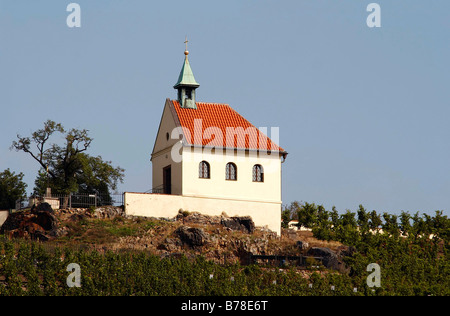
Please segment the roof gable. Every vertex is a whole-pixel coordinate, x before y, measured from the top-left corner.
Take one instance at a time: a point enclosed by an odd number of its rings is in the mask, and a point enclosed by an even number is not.
[[[176,128],[180,124],[176,120],[176,116],[174,115],[172,107],[170,105],[171,103],[169,99],[167,99],[161,117],[152,152],[152,155],[159,152],[172,147],[178,140],[172,139],[170,138],[170,134],[172,130]],[[166,133],[169,133],[169,138],[168,138]]]

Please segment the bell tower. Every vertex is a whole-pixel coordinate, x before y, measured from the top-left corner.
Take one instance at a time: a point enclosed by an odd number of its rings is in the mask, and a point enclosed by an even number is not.
[[[191,68],[189,62],[188,58],[189,52],[187,48],[187,44],[188,42],[186,38],[185,45],[186,43],[185,58],[184,63],[182,68],[177,82],[173,88],[178,90],[178,94],[177,98],[182,108],[188,108],[195,109],[197,108],[195,98],[196,94],[196,90],[200,85],[196,82]]]

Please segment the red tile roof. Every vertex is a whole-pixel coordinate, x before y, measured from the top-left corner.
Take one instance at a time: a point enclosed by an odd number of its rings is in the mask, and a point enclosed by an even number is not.
[[[172,110],[176,115],[178,120],[177,124],[182,127],[186,142],[191,145],[196,145],[243,149],[260,150],[270,150],[285,153],[284,149],[280,147],[272,141],[227,104],[208,103],[196,102],[197,109],[181,108],[179,101],[171,100],[170,103]]]

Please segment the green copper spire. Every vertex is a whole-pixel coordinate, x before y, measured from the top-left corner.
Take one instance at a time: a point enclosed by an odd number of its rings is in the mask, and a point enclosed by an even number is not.
[[[178,100],[180,103],[181,107],[185,108],[189,108],[196,109],[195,96],[195,91],[200,85],[196,81],[189,63],[188,57],[189,53],[187,49],[187,38],[185,42],[186,44],[186,49],[184,53],[185,55],[185,60],[182,68],[177,82],[173,88],[178,90]]]
[[[193,74],[188,58],[189,53],[186,49],[185,53],[186,57],[177,82],[174,86],[175,90],[182,86],[187,86],[196,87],[196,88],[200,86],[196,81]]]

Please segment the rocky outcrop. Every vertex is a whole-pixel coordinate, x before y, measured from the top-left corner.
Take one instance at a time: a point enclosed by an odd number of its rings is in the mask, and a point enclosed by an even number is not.
[[[58,221],[55,215],[55,213],[51,206],[47,203],[42,203],[38,205],[39,206],[34,205],[31,210],[31,214],[34,214],[35,216],[34,222],[38,225],[42,227],[45,231],[55,231],[58,227]]]
[[[225,217],[221,219],[221,225],[232,230],[245,232],[251,234],[255,231],[255,225],[251,217],[247,216],[243,217],[235,217],[227,218]]]
[[[104,206],[96,208],[93,212],[93,217],[98,218],[105,219],[109,219],[117,217],[121,217],[125,216],[125,212],[123,207],[109,206]]]
[[[109,206],[103,206],[93,209],[80,208],[68,209],[63,209],[58,211],[58,215],[64,220],[71,218],[73,220],[87,218],[110,219],[117,217],[125,217],[125,213],[123,207]]]
[[[190,225],[194,224],[203,225],[220,225],[221,219],[224,216],[210,216],[206,215],[196,212],[192,212],[184,211],[180,209],[179,213],[175,218],[176,221],[181,222],[185,225]]]
[[[335,252],[329,248],[323,247],[311,247],[307,252],[307,256],[322,257],[322,263],[326,268],[336,270],[340,272],[345,273],[349,272],[348,269],[343,261],[344,257],[351,256],[357,251],[354,247],[340,246]]]
[[[157,248],[159,250],[164,251],[168,253],[174,253],[179,251],[179,250],[183,245],[183,244],[180,239],[176,238],[165,238],[163,242],[158,245]]]
[[[18,237],[27,238],[35,240],[46,241],[56,236],[60,236],[61,232],[58,227],[58,220],[51,206],[47,203],[42,203],[38,205],[34,205],[30,211],[19,212],[11,214],[2,226],[0,232],[12,237]]]
[[[252,263],[253,255],[276,256],[302,256],[321,257],[321,261],[326,268],[347,272],[344,261],[345,256],[351,256],[356,252],[354,248],[344,246],[334,242],[330,243],[317,240],[312,237],[312,233],[296,232],[285,232],[280,236],[273,232],[256,226],[250,217],[230,217],[225,214],[218,216],[209,216],[198,213],[182,212],[174,219],[144,219],[123,214],[123,209],[119,207],[105,207],[94,209],[74,209],[53,211],[49,204],[44,203],[29,210],[11,214],[0,231],[8,236],[25,238],[44,241],[75,233],[81,233],[75,229],[83,229],[87,227],[85,234],[90,234],[95,228],[88,223],[99,223],[98,219],[105,219],[106,223],[117,225],[117,229],[124,225],[140,233],[112,238],[109,242],[95,244],[93,247],[104,250],[108,249],[120,251],[122,249],[144,250],[162,256],[182,255],[191,256],[201,255],[220,263],[232,263],[239,262],[243,264]],[[123,217],[123,220],[109,220],[116,217]]]
[[[223,214],[219,216],[211,216],[205,215],[195,212],[192,213],[188,212],[181,211],[176,217],[176,221],[180,221],[184,224],[214,225],[224,227],[231,231],[239,231],[251,234],[255,231],[256,227],[251,217],[250,216],[236,217],[228,217],[227,215]]]
[[[318,257],[324,258],[322,259],[322,263],[326,268],[333,269],[337,269],[339,265],[338,258],[335,252],[328,248],[324,247],[312,247],[307,251],[307,256]]]
[[[217,219],[213,219],[215,225],[219,225],[215,227],[200,225],[196,222],[194,228],[186,225],[178,226],[173,232],[168,234],[157,244],[156,249],[161,251],[161,255],[168,255],[171,253],[199,253],[211,259],[217,260],[222,263],[225,260],[232,262],[250,263],[251,254],[276,254],[282,250],[271,245],[271,241],[277,239],[276,233],[259,231],[252,235],[248,234],[248,229],[245,227],[245,232],[237,234],[230,235],[231,228],[222,226]],[[201,221],[208,220],[205,216],[193,216]],[[188,224],[194,224],[191,217]],[[241,230],[242,227],[235,226],[235,229]]]
[[[179,228],[175,230],[174,235],[176,235],[180,240],[183,244],[187,245],[192,248],[201,247],[207,244],[209,240],[209,234],[205,233],[203,229],[199,228],[193,228],[185,226],[180,226]]]

